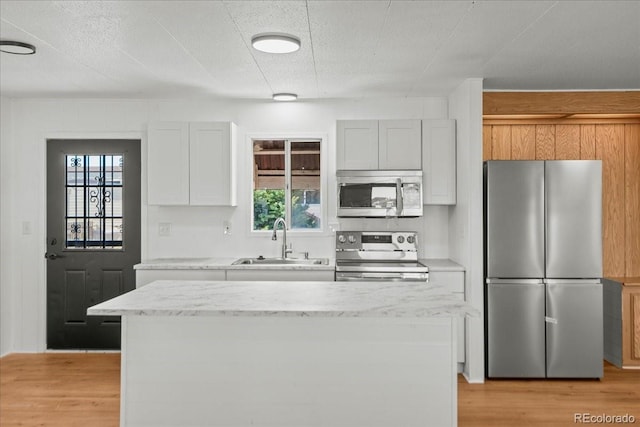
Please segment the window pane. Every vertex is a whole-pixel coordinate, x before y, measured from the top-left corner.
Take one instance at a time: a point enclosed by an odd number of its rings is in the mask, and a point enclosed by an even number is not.
[[[291,228],[310,229],[315,229],[320,228],[321,222],[320,177],[320,141],[314,141],[312,142],[291,142],[291,182],[292,186],[291,197],[291,211],[292,217],[291,224]]]
[[[84,247],[84,235],[83,218],[79,219],[67,219],[67,225],[66,229],[67,237],[67,247]]]
[[[285,213],[285,140],[264,140],[262,141],[255,141],[253,146],[254,160],[253,186],[254,190],[253,199],[253,230],[262,230],[271,229],[274,221],[279,217],[284,217]]]
[[[122,181],[123,155],[89,155],[73,154],[66,156],[66,247],[76,249],[82,248],[89,249],[122,249],[123,208],[122,203]]]
[[[320,158],[321,142],[317,140],[304,141],[276,140],[255,140],[253,144],[253,158],[254,162],[253,175],[253,230],[263,230],[272,229],[274,221],[279,217],[285,218],[290,229],[320,229],[322,211]],[[284,216],[290,213],[291,219]]]

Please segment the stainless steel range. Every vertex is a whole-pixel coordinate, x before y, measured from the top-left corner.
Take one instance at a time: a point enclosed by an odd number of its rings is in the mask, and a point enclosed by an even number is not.
[[[341,231],[336,233],[336,281],[419,281],[424,282],[428,281],[428,267],[418,261],[417,242],[417,232],[380,232],[358,231]]]

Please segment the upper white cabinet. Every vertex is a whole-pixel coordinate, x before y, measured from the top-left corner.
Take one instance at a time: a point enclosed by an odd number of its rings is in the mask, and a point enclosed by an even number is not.
[[[148,149],[147,166],[148,188],[148,203],[154,205],[189,205],[189,123],[179,122],[149,123],[148,132]]]
[[[378,146],[379,164],[378,168],[390,170],[397,169],[406,169],[419,170],[422,168],[421,155],[421,135],[420,120],[382,120],[378,122],[379,134],[379,142]]]
[[[197,205],[236,206],[236,183],[234,166],[235,162],[235,139],[236,133],[235,124],[227,122],[198,122],[189,124],[190,142],[190,205]]]
[[[422,120],[422,157],[423,179],[423,204],[428,205],[456,205],[456,125],[455,120]]]
[[[348,121],[337,121],[337,170],[369,170],[378,168],[378,120],[350,120]]]
[[[421,169],[421,133],[420,120],[346,120],[337,122],[337,170],[366,170]]]
[[[236,125],[229,122],[158,122],[149,124],[148,133],[148,159],[147,164],[148,186],[148,204],[153,205],[236,206],[235,147]]]

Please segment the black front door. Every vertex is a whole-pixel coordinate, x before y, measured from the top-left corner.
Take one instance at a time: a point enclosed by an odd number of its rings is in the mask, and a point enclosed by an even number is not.
[[[140,216],[141,192],[140,161],[140,140],[48,140],[47,148],[47,349],[120,349],[120,317],[87,316],[86,311],[88,307],[134,289],[135,281],[133,265],[140,262],[141,225]]]

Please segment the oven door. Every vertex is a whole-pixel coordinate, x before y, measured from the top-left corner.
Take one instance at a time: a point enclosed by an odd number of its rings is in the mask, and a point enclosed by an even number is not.
[[[405,282],[409,281],[416,282],[428,282],[428,273],[422,272],[352,272],[354,271],[346,272],[340,272],[336,271],[335,281],[401,281]]]

